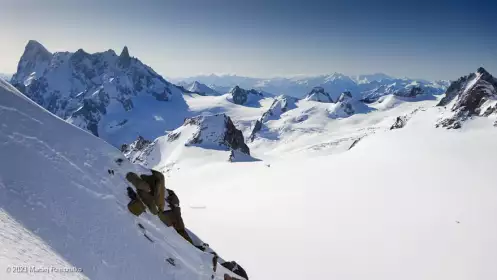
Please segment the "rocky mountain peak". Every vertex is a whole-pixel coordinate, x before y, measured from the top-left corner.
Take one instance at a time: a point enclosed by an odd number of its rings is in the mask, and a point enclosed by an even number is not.
[[[260,119],[256,120],[253,126],[252,131],[248,139],[252,142],[255,138],[257,133],[260,132],[263,127],[263,124],[270,120],[272,120],[280,118],[282,114],[297,107],[295,103],[299,100],[297,98],[284,95],[281,95],[276,97],[268,110],[264,112]]]
[[[186,119],[184,125],[185,126],[193,125],[198,126],[198,130],[191,139],[188,144],[202,145],[201,144],[209,145],[209,143],[213,143],[230,148],[230,149],[237,150],[250,156],[250,149],[245,143],[243,133],[235,127],[230,117],[225,114],[215,114],[217,115],[205,116],[199,116]]]
[[[26,46],[25,45],[25,50],[22,57],[24,57],[27,59],[32,59],[36,57],[38,57],[45,60],[50,59],[51,55],[52,55],[42,44],[35,40],[29,40]]]
[[[305,98],[307,100],[315,101],[319,102],[328,103],[334,103],[334,102],[330,95],[325,91],[323,87],[314,87],[307,95]]]
[[[186,89],[190,92],[196,93],[202,95],[218,95],[218,93],[214,90],[208,86],[204,84],[197,81],[195,81],[188,85]]]
[[[53,56],[43,45],[38,42],[34,40],[30,40],[25,47],[23,55],[22,55],[18,65],[17,71],[12,78],[13,82],[19,81],[23,81],[31,76],[38,76],[43,74]]]
[[[237,85],[230,90],[230,93],[232,97],[235,104],[242,105],[248,103],[250,97],[254,96],[261,97],[263,96],[262,92],[258,91],[254,89],[246,90],[242,88]]]
[[[149,67],[138,60],[130,57],[126,46],[119,57],[112,51],[101,52],[90,54],[79,48],[76,52],[59,52],[52,54],[36,41],[30,41],[26,47],[25,53],[19,62],[17,72],[13,77],[11,81],[14,86],[29,98],[54,114],[77,126],[87,130],[97,136],[102,136],[106,140],[111,141],[99,133],[104,129],[101,124],[101,120],[109,121],[110,125],[124,123],[129,120],[126,114],[139,106],[134,102],[134,98],[143,95],[153,96],[148,104],[141,104],[149,108],[159,106],[151,103],[155,101],[170,101],[175,93],[181,97],[181,93],[179,89],[165,80]],[[168,119],[168,113],[159,111],[148,113],[156,118],[158,114],[164,115],[164,119]],[[149,136],[157,137],[163,134],[164,128],[157,128],[156,132]],[[111,112],[107,109],[112,103],[116,103]],[[174,121],[171,125],[178,126],[181,121]],[[138,127],[138,134],[147,129]],[[115,126],[116,131],[127,126]],[[107,113],[112,113],[110,118],[106,117]],[[185,102],[181,98],[176,102]],[[110,141],[115,145],[122,144]]]
[[[124,46],[124,47],[120,55],[119,56],[119,63],[121,66],[121,67],[125,68],[129,67],[129,66],[131,62],[131,58],[129,54],[129,51],[127,46]]]
[[[483,67],[479,67],[476,72],[477,73],[483,75],[481,76],[486,75],[490,75],[489,72],[486,71]]]
[[[130,144],[122,144],[120,148],[121,152],[129,159],[133,162],[139,162],[143,161],[145,157],[151,150],[152,146],[152,142],[139,135],[135,141],[134,141]]]
[[[130,58],[129,51],[127,46],[124,46],[124,47],[120,55],[121,58]]]
[[[234,86],[230,91],[231,94],[236,93],[242,90],[238,85]]]
[[[168,141],[176,141],[184,131],[186,127],[192,126],[196,127],[192,137],[191,136],[185,145],[193,145],[202,146],[208,148],[213,146],[223,146],[226,148],[239,151],[250,156],[250,149],[245,143],[243,133],[238,129],[236,127],[230,117],[225,114],[217,114],[215,115],[203,115],[185,119],[183,126],[173,131],[168,137]]]
[[[480,67],[477,71],[461,78],[451,84],[447,90],[444,97],[437,106],[448,106],[446,114],[437,124],[436,127],[456,128],[460,128],[463,122],[468,118],[474,116],[487,116],[493,114],[497,111],[497,79],[487,72],[484,68]]]

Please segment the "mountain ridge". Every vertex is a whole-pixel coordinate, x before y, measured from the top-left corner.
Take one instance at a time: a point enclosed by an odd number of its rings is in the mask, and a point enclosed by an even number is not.
[[[366,95],[376,99],[384,95],[392,93],[395,91],[404,92],[409,90],[412,84],[416,84],[424,91],[428,94],[442,94],[450,82],[444,80],[430,81],[423,79],[397,78],[381,73],[362,75],[349,76],[339,73],[332,73],[332,74],[312,76],[305,76],[270,78],[257,78],[232,75],[222,75],[220,76],[212,74],[180,79],[174,79],[175,82],[187,82],[198,81],[202,83],[210,85],[211,88],[222,87],[233,87],[237,85],[244,88],[252,88],[272,93],[276,95],[284,94],[296,97],[301,98],[315,87],[322,87],[331,94],[332,98],[337,99],[343,91],[349,91],[355,96],[366,97]]]
[[[130,142],[138,135],[144,135],[150,138],[154,138],[163,134],[164,129],[171,129],[180,125],[183,117],[187,115],[186,105],[183,98],[181,89],[165,80],[151,68],[143,63],[138,59],[130,56],[128,48],[124,47],[119,56],[112,50],[90,54],[81,49],[73,53],[69,52],[59,52],[52,54],[38,42],[32,40],[28,42],[19,63],[17,72],[13,75],[11,83],[27,96],[51,112],[73,124],[103,138],[118,147],[121,141]],[[155,118],[158,125],[150,126],[155,121],[149,121],[148,128],[138,124]],[[125,130],[129,130],[131,125],[135,132],[131,135],[126,136]],[[175,109],[170,108],[173,102]]]

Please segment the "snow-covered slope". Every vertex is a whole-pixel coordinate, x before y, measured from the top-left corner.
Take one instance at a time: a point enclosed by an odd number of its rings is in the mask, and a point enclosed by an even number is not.
[[[180,280],[201,279],[212,279],[212,255],[200,251],[185,240],[171,228],[167,228],[157,217],[144,213],[138,218],[129,213],[126,206],[129,200],[126,194],[127,183],[124,178],[126,172],[150,173],[147,169],[129,163],[120,152],[100,139],[63,121],[37,105],[4,81],[0,80],[0,174],[0,279],[176,279]],[[32,266],[45,272],[16,273],[15,267],[27,267],[29,271]],[[215,279],[222,279],[227,270],[220,266]],[[138,223],[143,225],[147,235],[153,242],[148,241]],[[70,272],[54,271],[64,269]],[[113,170],[112,175],[107,170]]]
[[[290,96],[281,95],[274,98],[273,102],[267,111],[264,112],[260,118],[255,122],[252,130],[249,137],[249,141],[253,141],[257,135],[257,133],[263,129],[265,123],[270,120],[275,120],[280,118],[282,114],[286,113],[288,111],[296,108],[296,102],[298,102],[298,99]]]
[[[158,138],[151,142],[140,138],[128,146],[123,146],[122,150],[126,157],[133,162],[141,163],[145,166],[158,170],[167,172],[174,168],[179,168],[185,165],[190,166],[197,165],[201,166],[207,164],[218,161],[228,161],[230,157],[230,151],[234,151],[236,159],[253,160],[250,156],[250,151],[244,140],[242,132],[237,129],[229,117],[224,114],[207,115],[186,119],[184,125],[164,136]]]
[[[444,108],[436,106],[439,100],[419,96],[411,98],[391,94],[367,105],[372,111],[366,114],[356,114],[340,119],[330,118],[329,109],[334,105],[303,100],[297,101],[294,108],[267,120],[261,133],[250,146],[251,152],[261,157],[264,161],[232,164],[220,161],[190,168],[186,164],[172,174],[169,184],[188,186],[180,190],[181,195],[190,198],[191,207],[185,210],[185,216],[194,221],[192,225],[197,232],[209,237],[211,244],[229,252],[243,263],[255,279],[305,279],[340,279],[351,280],[374,279],[388,280],[401,279],[429,279],[487,280],[497,278],[497,269],[493,264],[497,258],[497,194],[492,171],[497,153],[497,131],[493,126],[493,120],[486,118],[469,119],[460,131],[437,129],[433,126]],[[240,247],[222,245],[228,240],[235,241],[241,238]],[[397,116],[402,116],[405,122],[394,130],[390,130],[397,121]],[[226,236],[227,232],[236,234],[237,238]],[[225,218],[234,221],[229,225],[224,223]],[[339,103],[347,101],[345,95]]]
[[[220,94],[213,89],[204,84],[201,83],[197,81],[194,81],[194,82],[186,86],[186,89],[191,92],[196,93],[203,95],[218,95]]]
[[[442,97],[425,94],[410,97],[391,93],[367,105],[348,94],[341,95],[336,104],[301,100],[289,102],[291,110],[282,110],[284,102],[277,97],[259,117],[263,126],[249,146],[252,154],[263,160],[259,162],[230,163],[226,161],[213,161],[203,165],[185,164],[170,174],[170,186],[187,186],[179,190],[181,196],[188,197],[191,207],[185,210],[185,216],[193,221],[192,228],[208,237],[211,244],[228,252],[249,270],[253,279],[302,279],[338,279],[353,280],[372,279],[483,280],[497,278],[497,269],[493,264],[497,258],[497,196],[492,170],[495,163],[497,134],[491,118],[468,119],[460,131],[436,129],[434,125],[445,109],[437,105]],[[451,100],[471,100],[458,92]],[[480,82],[471,80],[461,88],[475,87]],[[242,111],[243,106],[234,106],[229,109],[234,113]],[[240,241],[238,247],[230,246],[228,241]],[[248,113],[244,118],[255,117]],[[355,110],[349,115],[350,106]]]
[[[89,131],[116,146],[130,142],[139,135],[154,138],[162,135],[166,129],[173,129],[179,126],[187,115],[187,107],[182,96],[180,89],[166,81],[149,67],[145,65],[137,59],[130,56],[126,46],[120,55],[111,50],[100,53],[90,54],[81,49],[74,53],[65,52],[51,53],[36,41],[29,41],[21,58],[17,70],[12,79],[12,84],[27,96],[51,112],[73,124]]]
[[[274,100],[263,107],[274,105],[275,114],[265,119],[264,128],[249,146],[252,153],[264,160],[234,163],[209,159],[202,164],[184,160],[181,168],[170,171],[169,184],[182,197],[187,198],[184,214],[194,230],[207,237],[211,245],[222,250],[244,265],[254,279],[340,279],[351,280],[374,279],[483,280],[497,278],[497,270],[493,264],[497,257],[497,193],[492,175],[493,160],[497,155],[495,144],[497,132],[488,118],[471,120],[459,131],[436,129],[434,124],[443,108],[434,106],[440,101],[433,98],[396,96],[392,94],[364,106],[372,110],[366,114],[355,113],[345,118],[333,118],[329,113],[334,104],[300,100],[289,103],[291,110],[278,110],[284,102]],[[194,108],[213,108],[213,103],[247,120],[260,112],[259,118],[267,111],[231,103],[221,96],[213,98],[198,96],[186,100]],[[206,149],[191,149],[178,160],[188,158],[206,159]],[[182,135],[193,135],[195,128],[187,133],[188,125],[177,138],[179,150],[184,148]],[[398,116],[406,116],[407,121],[398,129],[390,130]],[[343,95],[337,104],[358,101]]]
[[[405,279],[409,280],[426,279],[484,280],[497,278],[497,268],[494,264],[497,259],[497,189],[494,182],[497,132],[489,123],[481,123],[463,132],[434,129],[432,120],[438,113],[437,107],[415,114],[404,129],[379,132],[363,139],[350,150],[339,155],[313,157],[310,151],[297,160],[280,160],[275,158],[264,162],[231,164],[218,163],[191,170],[183,167],[170,178],[171,185],[184,185],[180,195],[190,198],[192,207],[184,211],[196,231],[209,238],[210,244],[222,249],[238,259],[252,272],[251,278],[258,279],[298,279],[388,280]],[[230,243],[237,241],[240,246],[234,247]],[[230,219],[232,223],[226,224],[224,219]]]
[[[367,113],[373,110],[373,109],[369,107],[361,101],[353,97],[351,93],[347,91],[342,93],[335,104],[330,105],[329,113],[332,118],[345,118],[355,114],[363,113]]]

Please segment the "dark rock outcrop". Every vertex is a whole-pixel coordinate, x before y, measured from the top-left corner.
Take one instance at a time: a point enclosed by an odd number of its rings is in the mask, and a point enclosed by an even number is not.
[[[131,58],[129,54],[129,50],[128,50],[127,46],[125,46],[122,51],[119,57],[119,62],[118,60],[119,65],[123,68],[126,68],[130,66],[131,62]]]
[[[394,94],[395,96],[408,97],[412,98],[415,97],[424,93],[423,89],[419,86],[414,86],[410,88],[405,89],[407,90],[396,91]]]
[[[245,144],[244,139],[243,133],[235,127],[235,126],[230,118],[226,116],[225,122],[226,130],[224,137],[224,142],[233,149],[235,150],[239,150],[244,153],[248,155],[250,155],[250,151],[249,147]]]
[[[239,264],[234,261],[229,261],[231,262],[225,262],[221,264],[224,267],[236,274],[246,279],[247,280],[249,280],[248,276],[246,272]]]
[[[138,136],[136,140],[130,144],[122,144],[120,148],[121,152],[125,155],[126,158],[133,162],[142,162],[153,148],[152,146],[153,142],[150,141],[141,136]]]
[[[390,128],[390,130],[392,130],[402,128],[406,125],[407,121],[406,117],[404,116],[400,116],[398,117],[397,117],[394,123]]]
[[[497,79],[495,78],[484,69],[480,67],[475,73],[462,77],[450,85],[444,97],[437,106],[449,106],[447,114],[448,116],[441,119],[436,125],[436,127],[442,127],[456,129],[461,127],[464,121],[473,116],[488,116],[494,113],[496,108],[497,92]]]
[[[263,126],[263,124],[261,120],[256,120],[256,121],[249,137],[250,142],[251,141],[254,141],[258,132],[260,132]]]
[[[390,130],[398,129],[403,128],[406,126],[408,121],[417,113],[421,110],[423,111],[425,109],[416,108],[411,112],[407,114],[400,116],[398,116],[395,120],[395,121],[390,128]]]
[[[259,98],[263,97],[263,93],[259,91],[253,89],[247,90],[243,89],[238,86],[236,86],[230,90],[230,93],[232,97],[235,104],[242,105],[246,104],[251,96],[254,96]]]
[[[305,99],[308,100],[326,103],[334,103],[333,99],[332,98],[329,93],[326,92],[323,87],[315,87],[306,95]]]
[[[198,126],[198,130],[188,144],[215,143],[233,150],[237,150],[245,154],[250,155],[250,150],[244,141],[243,133],[235,127],[230,117],[224,114],[216,114],[218,115],[204,116],[199,116],[186,119],[184,125],[194,125]]]

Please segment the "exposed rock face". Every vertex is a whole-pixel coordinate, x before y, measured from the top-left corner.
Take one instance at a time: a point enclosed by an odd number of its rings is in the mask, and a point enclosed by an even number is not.
[[[356,113],[356,111],[353,104],[354,102],[352,98],[352,94],[349,92],[343,92],[338,99],[336,104],[332,104],[329,113],[332,118],[342,118],[350,116]]]
[[[324,88],[322,87],[314,87],[307,95],[305,98],[305,100],[315,101],[319,102],[328,103],[332,103],[334,102],[329,93],[325,92]]]
[[[414,115],[420,111],[420,107],[411,112],[402,116],[398,116],[395,120],[395,121],[390,128],[390,130],[398,129],[403,128],[407,125],[407,123]],[[421,109],[421,110],[425,110],[423,109]]]
[[[101,53],[90,54],[81,49],[74,53],[66,52],[51,53],[36,41],[29,41],[19,62],[17,71],[10,82],[28,97],[51,112],[73,124],[89,131],[99,137],[99,125],[103,117],[109,113],[109,107],[113,102],[118,106],[112,106],[114,112],[119,109],[123,112],[131,111],[137,106],[133,100],[137,96],[151,95],[158,101],[169,101],[176,93],[179,97],[181,93],[177,87],[167,82],[149,67],[129,55],[129,51],[126,46],[118,57],[112,49]],[[120,123],[123,119],[116,119]]]
[[[216,114],[218,115],[206,116],[200,116],[186,119],[183,126],[192,125],[198,126],[198,129],[188,144],[204,144],[208,145],[213,143],[222,146],[250,155],[250,149],[245,143],[243,133],[237,129],[230,118],[224,114]]]
[[[256,121],[253,128],[250,137],[249,135],[249,140],[252,141],[255,139],[256,135],[262,128],[264,123],[272,119],[277,119],[283,114],[289,110],[296,108],[296,103],[299,99],[289,96],[281,95],[276,97],[273,102],[269,109],[262,115],[260,119]]]
[[[254,141],[257,135],[257,133],[261,131],[263,127],[263,123],[262,123],[261,119],[257,120],[256,121],[249,137],[249,141]]]
[[[120,149],[121,151],[130,161],[135,162],[142,162],[146,157],[151,150],[151,146],[152,142],[143,138],[142,136],[138,136],[137,140],[130,144],[123,144]]]
[[[127,46],[125,46],[122,51],[119,57],[119,64],[122,68],[126,68],[130,66],[131,62],[131,58],[129,54],[129,50],[128,50]]]
[[[390,130],[402,128],[404,127],[407,121],[406,117],[404,116],[401,116],[397,117],[394,123],[390,128]]]
[[[352,96],[350,92],[345,92],[341,94],[337,102],[337,106],[339,106],[344,113],[349,116],[355,113],[355,111],[352,105]]]
[[[261,119],[262,122],[266,122],[270,119],[275,119],[280,117],[281,115],[289,110],[296,108],[296,104],[295,104],[298,100],[299,99],[292,97],[283,95],[279,95],[281,96],[276,97],[270,107],[263,115]]]
[[[447,90],[445,97],[441,100],[437,106],[442,106],[446,107],[448,111],[436,125],[438,127],[452,128],[455,129],[460,128],[465,120],[473,116],[488,116],[492,114],[496,111],[497,103],[497,80],[483,68],[479,68],[476,72],[461,78],[451,84]]]
[[[237,263],[235,261],[231,261],[229,262],[225,262],[221,264],[223,266],[234,273],[246,279],[247,280],[249,279],[247,274],[245,270]]]
[[[415,97],[424,93],[422,88],[419,86],[413,86],[413,87],[409,89],[406,93],[407,94],[403,94],[403,92],[398,92],[394,95],[400,96],[409,97]]]
[[[230,90],[230,93],[232,97],[235,104],[242,105],[246,104],[249,101],[250,97],[256,97],[260,98],[263,97],[263,93],[259,91],[253,89],[247,90],[243,89],[238,86],[236,86]]]
[[[238,150],[246,154],[250,155],[250,151],[247,145],[245,144],[244,139],[243,133],[235,127],[235,126],[229,117],[225,116],[225,123],[226,129],[224,137],[224,143],[225,143],[231,148],[235,150]]]

